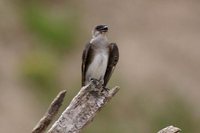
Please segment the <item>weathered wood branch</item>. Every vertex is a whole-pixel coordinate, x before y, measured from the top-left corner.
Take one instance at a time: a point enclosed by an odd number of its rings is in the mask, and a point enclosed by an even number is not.
[[[59,118],[52,126],[49,130],[48,133],[79,133],[85,126],[91,122],[97,113],[119,90],[119,87],[115,87],[109,90],[105,89],[104,90],[100,84],[100,83],[92,81],[89,85],[82,87],[78,94],[74,97],[70,104],[61,115]],[[46,113],[33,130],[32,133],[41,133],[45,132],[45,131],[55,115],[62,104],[66,91],[61,91],[51,104],[47,112]],[[158,133],[180,133],[181,129],[178,128],[173,126],[169,126],[157,132]]]
[[[45,114],[37,124],[32,131],[32,133],[41,133],[45,132],[45,131],[53,119],[54,117],[57,113],[62,104],[64,98],[66,93],[66,90],[64,90],[60,92],[57,96],[52,102],[47,111]]]
[[[161,129],[163,130],[158,131],[158,133],[180,133],[181,129],[178,128],[173,126],[168,126],[168,127]]]
[[[59,119],[55,122],[48,132],[49,133],[79,133],[86,125],[90,123],[95,116],[98,111],[118,92],[119,88],[120,87],[115,87],[109,90],[107,90],[103,89],[100,85],[98,85],[92,81],[89,85],[82,87],[78,94],[74,97],[70,104],[62,114]]]

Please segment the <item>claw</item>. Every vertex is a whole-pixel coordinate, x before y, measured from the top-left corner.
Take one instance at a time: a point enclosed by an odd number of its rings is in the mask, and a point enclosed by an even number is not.
[[[108,92],[109,90],[109,88],[105,87],[103,87],[104,90]]]
[[[99,82],[97,79],[93,78],[91,78],[91,80],[95,86],[98,86]]]
[[[101,94],[102,93],[104,89],[103,84],[103,80],[98,80],[94,78],[91,78],[90,80],[93,84],[92,91],[91,89],[92,94],[96,95],[96,96]]]

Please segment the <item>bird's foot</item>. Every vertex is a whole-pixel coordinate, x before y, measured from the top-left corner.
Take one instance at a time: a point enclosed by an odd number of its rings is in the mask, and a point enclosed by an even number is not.
[[[104,90],[108,92],[109,90],[109,88],[105,87],[103,87],[103,91]]]
[[[98,80],[94,78],[91,78],[90,82],[91,80],[93,84],[96,85],[98,84]]]
[[[96,88],[102,88],[103,82],[100,80],[99,80],[92,78],[91,80],[93,84],[94,84]]]
[[[109,88],[108,88],[104,86],[103,85],[103,89],[100,91],[105,95],[107,95],[109,92]]]
[[[102,80],[98,80],[93,78],[91,79],[92,83],[93,86],[92,87],[92,92],[98,94],[96,95],[100,95],[100,94],[104,88],[103,89],[103,84]]]

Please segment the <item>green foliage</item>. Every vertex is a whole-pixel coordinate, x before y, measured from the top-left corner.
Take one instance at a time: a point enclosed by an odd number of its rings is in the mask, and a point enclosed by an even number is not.
[[[65,52],[75,44],[77,37],[78,39],[79,34],[75,34],[77,33],[78,25],[78,15],[75,14],[77,13],[64,11],[63,10],[62,14],[56,14],[56,10],[54,14],[49,11],[51,10],[44,6],[40,5],[36,3],[32,4],[26,4],[26,8],[24,8],[24,17],[25,23],[29,29],[35,33],[35,34],[43,43],[39,44],[45,47],[47,47],[52,49],[60,54],[62,54]],[[67,15],[62,15],[65,14]]]

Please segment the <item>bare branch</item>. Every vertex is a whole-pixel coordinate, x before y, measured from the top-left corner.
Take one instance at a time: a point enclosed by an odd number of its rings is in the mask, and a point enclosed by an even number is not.
[[[178,128],[173,126],[169,126],[159,131],[158,133],[180,133],[181,129]]]
[[[91,82],[89,85],[82,87],[78,94],[74,97],[70,104],[65,110],[60,117],[52,126],[49,130],[48,133],[79,133],[85,126],[91,122],[97,113],[108,101],[119,91],[119,87],[115,87],[109,90],[105,89],[104,90],[100,84],[101,83]],[[64,98],[66,93],[66,90],[62,91],[61,91],[51,104],[47,112],[46,113],[33,130],[32,133],[41,133],[45,132],[45,131],[62,104]],[[181,129],[178,128],[173,126],[169,126],[157,132],[158,133],[180,133]]]
[[[66,93],[66,90],[62,90],[64,91],[61,91],[53,101],[49,107],[46,113],[45,114],[37,124],[32,131],[32,133],[41,133],[45,132],[45,131],[53,119],[54,117],[57,113],[62,104],[64,98]]]
[[[59,119],[55,122],[48,132],[49,133],[78,133],[89,123],[90,123],[100,109],[118,92],[119,88],[120,87],[115,87],[110,90],[106,90],[101,88],[103,87],[96,85],[92,81],[89,85],[82,87],[78,94],[74,97],[70,104],[62,114]]]

